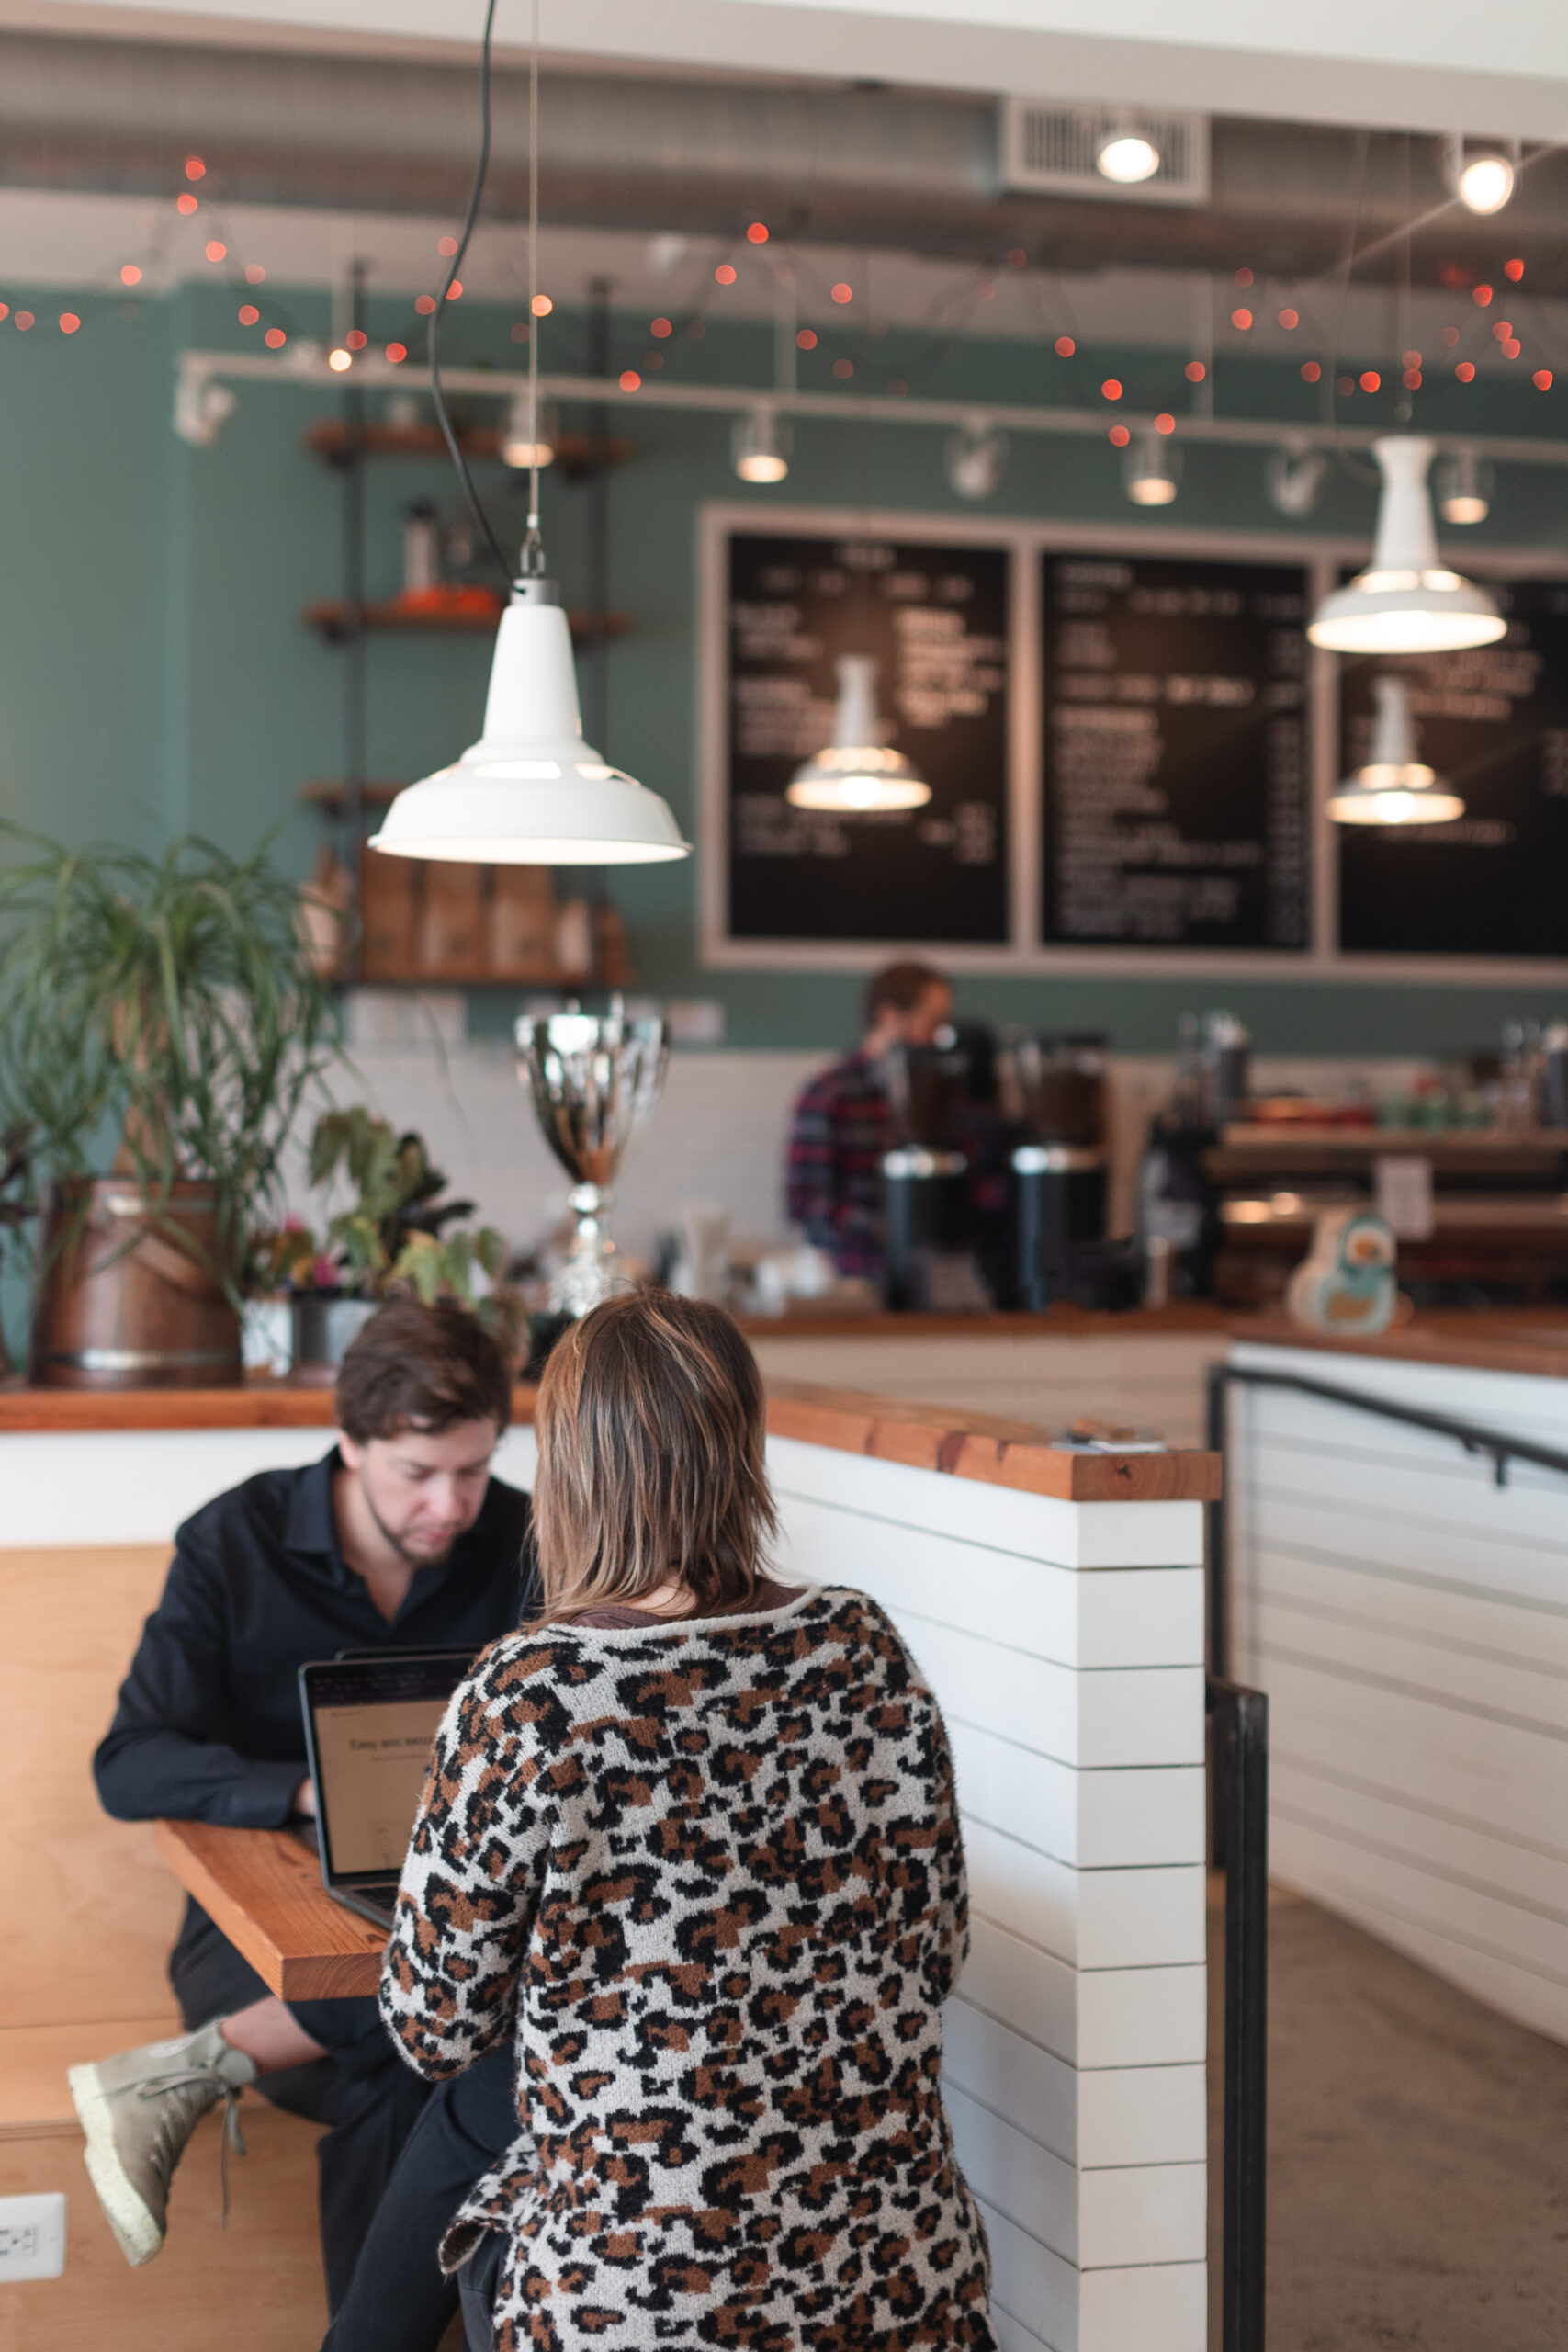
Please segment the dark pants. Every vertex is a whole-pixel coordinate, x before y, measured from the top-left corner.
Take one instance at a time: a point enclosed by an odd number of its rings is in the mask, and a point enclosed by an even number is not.
[[[509,2048],[492,2053],[461,2075],[436,2086],[406,2143],[363,2246],[360,2262],[321,2352],[432,2352],[458,2307],[458,2285],[440,2271],[437,2256],[441,2240],[468,2189],[518,2135],[513,2052]]]
[[[404,2143],[430,2097],[430,2087],[412,2073],[392,2047],[372,1997],[288,2004],[293,2018],[330,2053],[325,2058],[262,2076],[257,2086],[273,2105],[330,2127],[318,2144],[320,2227],[329,2307],[335,2313],[347,2293],[356,2260]],[[187,2030],[267,1997],[267,1985],[203,1910],[190,1901],[170,1961],[169,1976]]]

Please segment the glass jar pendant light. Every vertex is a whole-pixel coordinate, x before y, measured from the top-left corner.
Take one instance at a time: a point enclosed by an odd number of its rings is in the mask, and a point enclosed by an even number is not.
[[[931,798],[931,786],[906,756],[884,742],[885,730],[877,711],[874,685],[877,663],[874,656],[852,654],[840,657],[835,665],[840,687],[832,741],[798,767],[786,790],[786,799],[796,808],[846,814],[881,813],[923,807]]]
[[[1402,675],[1385,674],[1372,681],[1378,707],[1370,758],[1366,764],[1343,780],[1328,802],[1328,814],[1336,822],[1377,825],[1449,822],[1463,815],[1465,803],[1436,775],[1432,768],[1417,760],[1408,682]]]
[[[1372,448],[1383,478],[1373,556],[1368,569],[1322,600],[1306,633],[1314,644],[1348,653],[1393,655],[1432,653],[1478,647],[1502,638],[1506,625],[1491,593],[1439,564],[1427,479],[1436,445],[1422,437],[1401,435],[1378,439]]]
[[[583,741],[569,623],[556,584],[547,577],[539,522],[539,471],[548,460],[538,397],[537,180],[538,0],[534,0],[529,96],[529,366],[525,411],[513,415],[508,436],[525,451],[530,477],[529,514],[519,574],[513,577],[476,492],[445,406],[440,379],[438,337],[444,300],[461,266],[483,193],[491,143],[491,54],[495,0],[489,0],[481,49],[482,145],[464,229],[429,323],[432,393],[437,418],[485,541],[509,582],[510,595],[497,631],[482,735],[457,761],[406,788],[395,797],[371,846],[384,853],[427,859],[496,864],[599,865],[669,861],[691,854],[665,802]]]

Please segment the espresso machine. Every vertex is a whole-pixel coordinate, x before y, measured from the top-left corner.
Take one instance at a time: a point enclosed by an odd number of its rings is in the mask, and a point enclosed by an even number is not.
[[[1061,1299],[1090,1305],[1101,1304],[1106,1273],[1100,1262],[1107,1232],[1109,1169],[1106,1144],[1106,1037],[1100,1033],[1066,1032],[1023,1037],[1012,1050],[1027,1138],[1011,1151],[1016,1230],[1016,1304],[1036,1313]]]
[[[895,1311],[985,1313],[992,1303],[976,1264],[971,1205],[968,1138],[970,1057],[953,1037],[930,1046],[893,1046],[886,1058],[886,1080],[895,1142],[882,1160],[886,1305]]]

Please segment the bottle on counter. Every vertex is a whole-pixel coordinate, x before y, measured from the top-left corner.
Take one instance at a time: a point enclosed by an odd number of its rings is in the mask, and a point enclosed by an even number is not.
[[[1205,1124],[1218,1128],[1241,1115],[1250,1092],[1250,1036],[1245,1026],[1229,1012],[1218,1011],[1206,1014],[1203,1026],[1202,1067]]]
[[[1568,1128],[1568,1022],[1557,1021],[1547,1025],[1541,1036],[1541,1067],[1540,1114],[1541,1125],[1553,1129]]]

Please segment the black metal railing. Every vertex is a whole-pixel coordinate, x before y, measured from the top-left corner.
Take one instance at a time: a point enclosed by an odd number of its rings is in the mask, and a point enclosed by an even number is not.
[[[1268,1978],[1268,1700],[1265,1694],[1211,1676],[1205,1690],[1211,1734],[1210,1757],[1216,1823],[1222,1831],[1225,1871],[1224,2044],[1223,2243],[1221,2269],[1222,2352],[1262,2352],[1265,2342]]]

